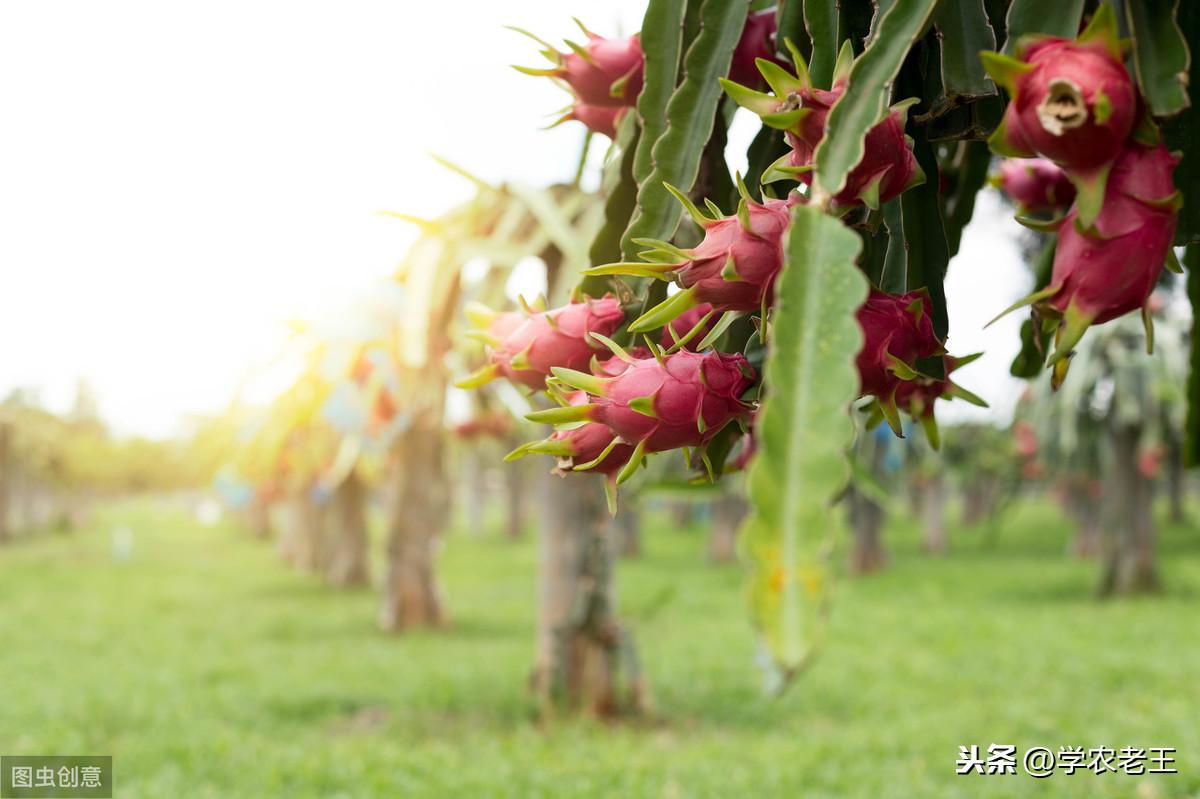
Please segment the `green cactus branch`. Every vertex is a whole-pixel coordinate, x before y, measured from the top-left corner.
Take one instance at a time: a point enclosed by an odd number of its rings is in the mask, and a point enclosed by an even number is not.
[[[1011,56],[1014,52],[1017,41],[1026,34],[1039,33],[1065,38],[1074,38],[1078,32],[1084,6],[1084,0],[1055,0],[1051,3],[1044,0],[1013,0],[1006,19],[1007,37],[1003,52]]]
[[[704,148],[712,133],[719,101],[723,95],[718,79],[727,73],[749,9],[748,0],[706,0],[701,10],[701,28],[699,34],[687,49],[685,60],[685,78],[672,95],[666,107],[666,127],[653,146],[653,170],[647,178],[639,183],[638,206],[623,240],[622,251],[631,254],[635,238],[671,239],[677,228],[683,211],[663,183],[689,187],[695,182]]]
[[[867,281],[854,264],[860,250],[859,236],[811,204],[793,208],[785,266],[778,283],[775,319],[764,375],[768,389],[755,426],[759,452],[751,465],[748,480],[753,509],[741,533],[742,550],[750,566],[749,591],[752,619],[777,667],[778,688],[809,661],[821,634],[830,582],[825,561],[838,521],[830,505],[849,477],[845,455],[854,435],[854,424],[847,411],[859,384],[851,353],[858,351],[863,337],[853,314],[867,294]]]
[[[891,86],[909,50],[928,23],[937,5],[937,0],[895,0],[879,20],[875,34],[863,54],[855,61],[850,73],[847,90],[829,112],[826,133],[816,151],[816,198],[835,195],[844,187],[847,174],[863,158],[866,132],[886,114]]]

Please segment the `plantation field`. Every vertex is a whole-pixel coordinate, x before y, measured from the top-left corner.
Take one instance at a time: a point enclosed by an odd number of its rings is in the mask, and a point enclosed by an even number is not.
[[[919,554],[915,531],[900,523],[888,530],[893,566],[882,575],[840,583],[824,655],[781,700],[763,696],[741,600],[739,568],[707,565],[702,529],[674,530],[659,516],[648,521],[643,559],[621,564],[621,606],[636,626],[657,716],[642,724],[535,723],[524,683],[532,652],[536,547],[532,537],[515,545],[496,533],[453,535],[441,560],[453,627],[392,638],[376,632],[373,592],[340,593],[278,564],[271,547],[244,537],[230,522],[203,527],[180,505],[149,501],[102,508],[87,530],[17,542],[0,552],[0,753],[113,754],[118,797],[697,797],[1200,797],[1200,541],[1193,528],[1164,528],[1165,596],[1099,604],[1090,595],[1097,567],[1062,557],[1069,529],[1053,506],[1034,502],[1008,517],[988,549],[981,530],[952,530],[953,555],[935,560]],[[1050,776],[954,776],[959,745],[1177,747],[1180,774],[1140,777],[1085,772]],[[131,558],[114,559],[113,531],[125,527],[133,534]]]

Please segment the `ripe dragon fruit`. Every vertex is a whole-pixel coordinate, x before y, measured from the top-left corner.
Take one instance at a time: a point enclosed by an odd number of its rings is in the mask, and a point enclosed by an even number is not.
[[[599,106],[587,104],[578,100],[567,113],[557,121],[551,127],[566,121],[578,121],[584,124],[590,131],[607,136],[611,139],[616,139],[616,129],[622,119],[629,109],[622,106]]]
[[[585,270],[585,274],[601,275],[622,274],[676,281],[682,289],[631,323],[628,329],[634,333],[658,329],[690,310],[707,303],[715,312],[759,310],[772,302],[774,281],[783,264],[783,236],[790,221],[790,201],[771,198],[759,203],[744,193],[736,214],[718,218],[707,217],[676,188],[668,186],[705,232],[704,240],[692,249],[680,249],[666,242],[650,239],[636,239],[635,243],[651,247],[641,255],[651,257],[651,262],[609,264]]]
[[[831,108],[844,92],[853,58],[853,52],[848,41],[840,52],[835,66],[832,89],[825,90],[814,87],[802,56],[791,46],[796,73],[792,75],[775,63],[761,59],[756,63],[774,95],[759,92],[729,80],[722,80],[723,88],[735,102],[760,116],[764,124],[784,131],[792,150],[764,172],[764,182],[786,178],[809,184],[814,162],[814,154],[825,133],[826,119]],[[925,176],[912,153],[912,140],[904,132],[908,108],[918,100],[910,99],[894,105],[884,119],[871,128],[866,138],[863,158],[848,175],[844,186],[830,201],[835,210],[863,204],[874,210],[904,191],[925,181]]]
[[[625,367],[614,376],[606,377],[560,368],[554,370],[556,382],[587,393],[589,402],[529,413],[526,418],[536,422],[560,423],[585,421],[602,423],[616,434],[618,443],[634,445],[634,450],[618,476],[618,483],[628,479],[647,453],[704,445],[730,421],[744,420],[752,407],[739,398],[754,382],[755,372],[743,355],[711,351],[701,353],[682,350],[671,354],[638,359],[622,352]]]
[[[606,425],[599,422],[588,422],[581,426],[556,431],[546,439],[522,445],[506,456],[506,460],[512,460],[534,453],[548,454],[557,458],[556,472],[564,475],[573,471],[591,471],[614,477],[632,454],[634,446],[616,442],[617,435]],[[578,407],[588,404],[588,394],[580,389],[564,395],[568,407]]]
[[[1131,140],[1114,162],[1107,183],[1102,209],[1089,229],[1081,224],[1079,207],[1075,205],[1058,227],[1058,239],[1050,285],[1013,305],[1003,313],[1033,303],[1037,316],[1060,320],[1055,349],[1048,362],[1054,369],[1052,384],[1056,389],[1066,376],[1069,355],[1089,326],[1104,323],[1142,307],[1150,345],[1153,339],[1148,302],[1161,271],[1170,256],[1181,199],[1171,177],[1179,161],[1161,144],[1147,148]]]
[[[555,65],[551,68],[513,67],[524,74],[549,77],[559,82],[571,91],[575,98],[573,108],[557,122],[574,119],[582,122],[592,130],[613,136],[620,115],[618,111],[608,112],[606,108],[623,109],[634,105],[641,90],[643,80],[644,56],[638,35],[622,39],[609,39],[591,32],[580,21],[575,20],[587,38],[587,43],[583,45],[567,40],[570,52],[563,53],[535,35],[518,28],[512,29],[531,38],[542,46],[541,54]]]
[[[860,381],[860,396],[876,397],[879,409],[897,435],[902,435],[897,408],[897,394],[905,383],[920,377],[916,368],[918,359],[944,354],[944,346],[937,338],[927,311],[928,295],[926,290],[915,291],[900,295],[890,295],[872,287],[865,303],[857,310],[856,317],[864,335],[864,343],[856,358]]]
[[[761,84],[762,78],[757,68],[756,61],[760,58],[777,63],[782,63],[775,55],[777,24],[776,11],[773,7],[749,14],[738,43],[734,51],[728,76],[730,80],[740,84],[755,85]]]
[[[543,389],[553,367],[573,369],[586,368],[592,356],[603,350],[603,345],[592,337],[593,332],[609,337],[624,320],[624,312],[616,298],[606,297],[571,303],[559,308],[532,314],[514,327],[511,315],[498,315],[491,323],[499,332],[509,329],[503,336],[492,334],[490,329],[481,336],[491,347],[487,364],[457,385],[464,388],[477,387],[501,376],[535,390]]]
[[[1024,159],[1007,158],[1001,164],[999,173],[991,179],[992,184],[1009,196],[1017,206],[1020,214],[1052,213],[1068,207],[1074,199],[1076,192],[1066,173],[1059,167],[1047,159],[1041,158]]]
[[[944,379],[919,375],[910,380],[901,382],[897,387],[894,395],[897,408],[915,418],[923,427],[930,445],[936,450],[940,445],[940,434],[937,426],[934,405],[939,398],[949,399],[960,398],[981,407],[987,407],[987,402],[953,382],[949,376],[952,371],[977,359],[983,353],[976,353],[965,357],[943,356]]]
[[[1016,59],[989,51],[981,54],[984,66],[997,84],[1005,88],[1011,99],[1002,122],[989,141],[994,151],[1004,155],[1024,157],[1040,154],[1065,168],[1078,190],[1081,221],[1090,227],[1104,198],[1104,186],[1109,167],[1133,129],[1138,112],[1138,94],[1125,67],[1114,12],[1107,2],[1099,7],[1085,31],[1075,40],[1041,36],[1023,37],[1016,49]]]

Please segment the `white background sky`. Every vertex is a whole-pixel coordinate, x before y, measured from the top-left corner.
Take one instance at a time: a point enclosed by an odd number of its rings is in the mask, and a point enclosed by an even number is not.
[[[534,0],[430,4],[413,2],[165,2],[10,0],[0,5],[0,283],[0,396],[15,387],[33,388],[55,410],[67,408],[79,377],[91,382],[105,417],[122,433],[170,434],[187,414],[220,412],[247,373],[280,350],[286,319],[316,317],[391,272],[413,234],[403,224],[374,214],[384,208],[430,217],[469,196],[471,186],[429,161],[435,151],[487,179],[546,183],[571,177],[582,139],[578,125],[538,130],[567,97],[550,83],[518,74],[507,65],[538,63],[535,44],[501,26],[517,24],[552,40],[578,35],[570,16],[578,15],[601,34],[637,30],[645,0]],[[952,352],[990,351],[962,372],[962,382],[1006,411],[1018,388],[1003,375],[1016,347],[1016,317],[982,333],[981,323],[1028,289],[1011,222],[993,196],[984,196],[948,278]]]

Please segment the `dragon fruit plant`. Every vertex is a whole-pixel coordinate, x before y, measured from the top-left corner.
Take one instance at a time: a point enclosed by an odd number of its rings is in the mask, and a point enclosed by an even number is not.
[[[567,118],[615,138],[603,165],[604,214],[588,252],[581,280],[569,309],[480,322],[488,362],[467,383],[502,377],[542,394],[530,419],[556,428],[511,455],[552,454],[558,473],[599,474],[610,489],[630,479],[650,454],[685,449],[690,466],[714,476],[745,465],[753,510],[743,531],[754,620],[784,682],[807,662],[825,603],[824,532],[838,527],[829,510],[845,479],[856,427],[846,411],[857,408],[900,434],[905,414],[920,422],[935,445],[938,401],[983,402],[957,383],[968,357],[953,356],[943,280],[947,270],[981,268],[961,260],[949,267],[988,175],[989,146],[1008,158],[994,181],[1012,197],[1025,221],[1053,230],[1059,240],[1046,287],[1029,298],[1038,332],[1058,338],[1048,358],[1057,385],[1085,328],[1143,307],[1175,240],[1200,241],[1200,215],[1181,207],[1169,142],[1185,138],[1200,123],[1190,114],[1159,132],[1157,122],[1187,111],[1188,37],[1195,38],[1189,8],[1156,10],[1147,0],[1123,0],[1129,39],[1120,40],[1110,0],[1038,16],[1035,0],[983,5],[932,0],[857,4],[864,13],[816,14],[800,0],[783,0],[753,14],[747,4],[649,0],[646,26],[631,38],[609,40],[591,33],[562,53],[539,39],[550,67],[523,71],[552,79],[572,93]],[[735,105],[753,112],[761,124],[745,154],[745,183],[729,167]],[[1096,8],[1085,27],[1082,7]]]
[[[1020,156],[1041,155],[1056,163],[1078,191],[1066,217],[1030,226],[1058,234],[1050,283],[1012,306],[1003,313],[1032,304],[1034,325],[1055,334],[1055,344],[1046,364],[1053,370],[1051,385],[1057,389],[1065,379],[1073,350],[1090,325],[1105,323],[1141,308],[1146,327],[1148,350],[1153,346],[1152,322],[1147,303],[1165,263],[1175,262],[1172,250],[1182,198],[1172,178],[1180,159],[1168,152],[1126,68],[1113,10],[1106,2],[1097,9],[1086,29],[1074,40],[1055,37],[1024,37],[1018,44],[1015,59],[995,53],[982,53],[984,65],[1012,97],[1003,122],[990,139],[993,151]],[[1024,175],[1007,161],[998,180],[1025,211],[1054,211],[1062,195],[1058,177],[1037,161]]]

